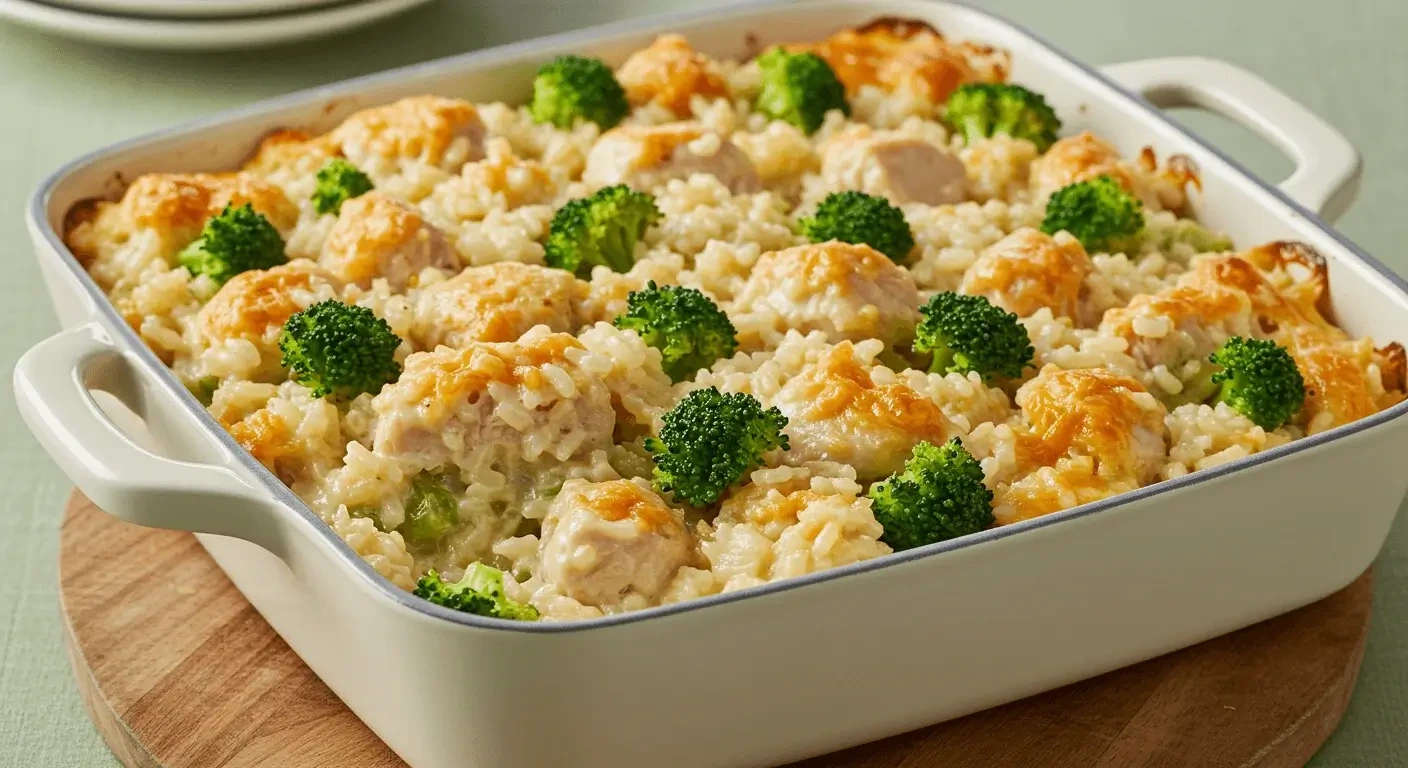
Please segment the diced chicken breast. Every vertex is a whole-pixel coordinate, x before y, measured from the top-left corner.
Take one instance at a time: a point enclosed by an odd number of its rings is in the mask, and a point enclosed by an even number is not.
[[[1065,456],[1083,456],[1093,459],[1095,474],[1105,481],[1126,481],[1141,485],[1156,480],[1167,451],[1165,443],[1165,407],[1136,380],[1101,369],[1063,370],[1050,365],[1018,390],[1015,399],[1030,427],[1030,434],[1022,435],[1017,447],[1019,465],[1053,467]]]
[[[511,262],[501,262],[466,269],[454,278],[425,287],[415,298],[415,320],[412,332],[412,340],[422,349],[433,349],[437,346],[463,347],[473,342],[513,342],[536,325],[543,325],[556,332],[572,332],[576,326],[576,306],[587,294],[587,284],[564,270]]]
[[[246,271],[230,279],[200,310],[195,319],[193,348],[204,350],[197,365],[185,374],[190,378],[214,375],[225,378],[236,373],[255,381],[283,378],[277,341],[284,324],[290,316],[320,301],[335,298],[339,285],[335,277],[307,260],[297,260],[271,269]]]
[[[911,339],[919,317],[920,295],[909,272],[868,246],[833,241],[796,247],[762,254],[731,306],[731,314],[740,314],[740,340],[747,346],[759,340],[749,338],[750,327],[765,326],[808,332],[816,330],[825,332],[833,341],[877,338],[892,344]]]
[[[1005,51],[970,42],[950,42],[932,27],[917,21],[886,17],[859,28],[843,30],[818,43],[790,47],[814,52],[828,62],[850,94],[854,95],[867,85],[932,105],[942,104],[960,85],[971,82],[1005,81],[1011,58]]]
[[[626,125],[608,131],[594,144],[588,155],[582,181],[597,187],[624,184],[643,191],[654,190],[675,179],[686,179],[695,174],[712,175],[736,194],[757,192],[760,188],[758,176],[752,162],[744,152],[727,139],[692,123],[675,123],[659,126]]]
[[[243,172],[260,178],[281,188],[292,202],[301,206],[309,202],[316,188],[316,173],[338,152],[335,144],[324,135],[311,137],[299,131],[281,130],[272,133],[263,139],[255,153],[242,167]]]
[[[851,342],[841,342],[787,382],[771,401],[790,420],[785,430],[791,445],[784,458],[789,463],[828,461],[854,465],[859,480],[877,479],[901,468],[916,443],[922,440],[938,445],[946,440],[952,427],[937,403],[907,386],[890,370],[862,365]]]
[[[1107,311],[1100,325],[1100,335],[1121,337],[1128,343],[1130,355],[1150,370],[1162,366],[1181,379],[1193,378],[1199,371],[1183,369],[1186,363],[1203,360],[1231,336],[1260,336],[1251,300],[1245,292],[1216,278],[1214,269],[1203,267],[1181,277],[1176,285],[1156,293],[1136,295],[1128,305]]]
[[[136,283],[174,265],[176,254],[199,236],[206,222],[229,205],[238,207],[248,203],[286,237],[298,219],[298,210],[278,187],[245,172],[213,174],[148,174],[140,177],[128,187],[119,203],[101,202],[77,216],[68,233],[68,240],[78,257],[88,264],[91,272],[105,288]]]
[[[252,270],[241,273],[230,279],[201,309],[196,318],[196,325],[204,339],[211,341],[239,338],[270,344],[276,341],[284,323],[293,314],[331,296],[337,285],[335,277],[305,259],[265,270]]]
[[[1009,235],[988,248],[965,273],[959,291],[966,294],[984,296],[997,305],[1022,317],[1028,317],[1044,307],[1059,317],[1077,317],[1083,282],[1092,269],[1091,260],[1079,242],[1065,232],[1051,236],[1032,228],[1023,228]]]
[[[672,509],[642,480],[619,480],[596,483],[571,479],[564,484],[544,519],[537,576],[561,593],[586,605],[612,612],[626,607],[639,608],[654,605],[681,567],[696,562],[694,543],[680,513]]]
[[[473,343],[458,349],[445,347],[408,356],[398,382],[385,386],[371,403],[377,421],[373,436],[373,453],[395,459],[409,473],[469,460],[490,445],[512,462],[564,461],[611,445],[615,418],[610,392],[597,373],[587,372],[580,364],[588,354],[576,338],[541,327],[513,343]]]
[[[484,157],[485,127],[473,105],[465,101],[435,96],[418,96],[356,112],[331,132],[330,139],[348,160],[375,178],[386,170],[389,163],[410,160],[446,171],[454,171],[464,164]]]
[[[625,90],[629,101],[634,107],[651,103],[658,104],[683,119],[691,115],[690,102],[695,95],[710,98],[727,97],[727,85],[717,62],[693,50],[683,36],[676,34],[658,36],[651,45],[632,54],[616,72],[617,78]]]
[[[967,171],[961,160],[946,149],[920,138],[864,129],[845,133],[828,142],[823,152],[822,173],[828,188],[836,190],[858,190],[869,194],[889,198],[894,204],[919,203],[936,206],[963,202],[967,196]]]
[[[1136,164],[1123,161],[1114,147],[1088,131],[1060,139],[1032,164],[1030,182],[1034,197],[1043,203],[1058,189],[1107,174],[1152,210],[1182,211],[1187,202],[1184,186],[1198,178],[1186,159],[1180,156],[1172,157],[1166,167],[1160,169],[1152,150],[1146,148],[1140,155]]]
[[[393,291],[401,291],[413,285],[420,271],[429,267],[445,270],[452,269],[457,263],[454,247],[438,229],[425,222],[417,210],[378,192],[373,191],[343,203],[340,213],[324,244],[319,264],[344,281],[367,288],[375,278],[385,278]]]

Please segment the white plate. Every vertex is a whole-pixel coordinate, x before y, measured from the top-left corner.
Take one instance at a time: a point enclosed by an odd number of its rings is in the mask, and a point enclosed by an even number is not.
[[[275,16],[235,19],[150,19],[108,15],[55,7],[25,0],[0,0],[0,20],[8,20],[44,31],[69,37],[127,47],[167,50],[226,50],[250,48],[321,37],[380,20],[426,3],[431,0],[372,0]]]
[[[344,2],[349,0],[48,0],[49,4],[71,8],[92,13],[120,15],[158,17],[168,19],[204,17],[245,17],[280,14],[292,11],[301,11],[314,6],[326,6]]]

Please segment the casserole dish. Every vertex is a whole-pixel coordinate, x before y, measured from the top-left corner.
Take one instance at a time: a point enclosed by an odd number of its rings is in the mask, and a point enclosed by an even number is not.
[[[289,97],[83,158],[44,183],[29,212],[46,279],[67,330],[33,349],[16,368],[16,389],[26,420],[76,483],[107,511],[140,524],[194,530],[237,586],[339,696],[411,765],[753,765],[797,759],[953,717],[1142,660],[1302,605],[1345,585],[1367,566],[1381,546],[1408,482],[1391,472],[1406,435],[1402,404],[1369,418],[1232,464],[1074,510],[799,580],[665,608],[570,624],[512,625],[456,614],[411,599],[382,581],[276,480],[241,452],[130,331],[56,235],[72,205],[153,169],[209,170],[233,166],[271,129],[292,125],[323,128],[360,107],[424,92],[521,102],[535,66],[557,52],[587,52],[614,62],[665,30],[687,32],[699,50],[734,56],[768,40],[766,30],[786,29],[788,39],[814,37],[885,14],[923,19],[954,37],[982,40],[1013,51],[1015,78],[1045,92],[1075,130],[1094,127],[1128,153],[1149,142],[1159,153],[1184,152],[1202,168],[1207,223],[1245,240],[1303,240],[1328,258],[1338,322],[1352,332],[1392,340],[1408,310],[1403,284],[1322,224],[1314,212],[1334,216],[1351,199],[1359,162],[1342,137],[1256,79],[1215,61],[1183,60],[1138,63],[1110,70],[1126,86],[1164,104],[1192,102],[1230,113],[1269,133],[1297,159],[1298,170],[1279,193],[1261,185],[1106,79],[1069,61],[1016,27],[963,7],[923,2],[758,5],[633,23],[450,59]],[[1361,503],[1358,509],[1325,514],[1352,487]],[[608,701],[580,702],[577,690]]]

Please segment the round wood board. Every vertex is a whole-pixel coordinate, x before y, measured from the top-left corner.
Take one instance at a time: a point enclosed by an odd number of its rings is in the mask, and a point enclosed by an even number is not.
[[[76,490],[68,502],[61,533],[60,588],[69,652],[82,698],[104,739],[125,766],[147,768],[314,767],[359,768],[404,766],[305,666],[240,595],[191,534],[142,528],[105,515]],[[1370,615],[1373,576],[1368,571],[1351,585],[1318,603],[1243,630],[1161,658],[982,713],[797,764],[805,767],[890,768],[1041,766],[1049,768],[1172,766],[1277,768],[1304,765],[1337,725],[1349,699],[1362,658]]]

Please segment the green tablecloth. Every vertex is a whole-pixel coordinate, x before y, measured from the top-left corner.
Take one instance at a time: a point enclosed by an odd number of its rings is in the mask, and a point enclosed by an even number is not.
[[[0,274],[0,307],[8,330],[0,339],[0,357],[8,363],[57,326],[39,281],[22,221],[22,206],[36,182],[53,167],[86,150],[183,119],[287,91],[465,50],[622,17],[700,4],[702,0],[478,0],[443,0],[380,26],[315,44],[237,55],[166,55],[93,47],[0,25],[0,240],[7,266]],[[1228,59],[1264,76],[1345,131],[1364,154],[1367,168],[1360,200],[1339,224],[1344,232],[1393,267],[1407,272],[1404,171],[1408,171],[1408,53],[1401,41],[1408,24],[1408,4],[1397,0],[1188,0],[1154,3],[1135,0],[977,0],[1090,62],[1103,63],[1161,55],[1198,54]],[[9,501],[0,517],[0,766],[38,768],[115,765],[83,711],[63,652],[56,594],[56,530],[68,483],[33,441],[17,415],[6,376],[0,404],[0,487]],[[1358,688],[1344,723],[1314,763],[1318,766],[1408,766],[1408,522],[1400,519],[1379,562],[1374,624]],[[1187,122],[1267,178],[1279,179],[1290,162],[1241,129],[1195,113]]]

